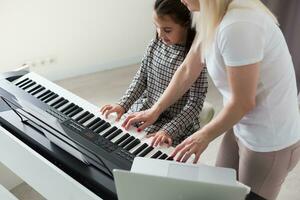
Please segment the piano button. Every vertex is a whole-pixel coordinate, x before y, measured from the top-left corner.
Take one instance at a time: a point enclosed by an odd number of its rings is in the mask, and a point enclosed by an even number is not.
[[[111,126],[108,122],[105,122],[105,123],[93,131],[99,134]]]
[[[84,110],[82,109],[84,108],[79,107],[79,108],[70,113],[68,116],[73,118],[75,116]]]
[[[114,142],[114,143],[118,145],[125,140],[131,136],[127,133],[125,134],[117,140]]]
[[[27,81],[28,80],[30,79],[26,78],[24,79],[19,82],[15,84],[17,86]]]
[[[43,101],[53,95],[55,94],[52,92],[50,92],[50,93],[46,95],[42,98],[39,100]]]
[[[45,90],[45,87],[41,87],[39,88],[35,91],[31,93],[32,96],[36,96],[34,95],[38,94],[44,90]]]
[[[58,109],[62,106],[67,104],[69,101],[65,99],[59,103],[52,108]]]
[[[46,103],[48,103],[58,97],[58,95],[54,93],[55,94],[44,101]]]
[[[98,129],[99,127],[105,123],[105,121],[101,119],[99,119],[101,120],[95,123],[95,124],[88,128],[94,131]]]
[[[168,155],[164,153],[165,154],[162,154],[158,159],[164,160],[169,157],[168,156]]]
[[[32,82],[21,89],[25,90],[36,84],[36,82],[32,81],[34,82]]]
[[[106,138],[109,140],[111,140],[123,132],[121,129],[118,129],[118,130],[114,132]]]
[[[42,87],[41,85],[38,85],[34,87],[29,90],[28,89],[28,93],[31,93],[38,89]]]
[[[124,149],[128,151],[129,151],[136,146],[141,142],[140,140],[136,138],[135,140],[134,140],[126,146],[125,147]]]
[[[120,147],[124,147],[134,140],[136,138],[134,136],[130,136],[130,137],[126,139],[126,140],[119,144]]]
[[[76,105],[73,103],[68,104],[67,106],[60,110],[61,112],[65,114],[65,112],[69,109],[74,107]]]
[[[151,158],[157,158],[163,153],[161,151],[157,151],[154,155],[151,156]]]
[[[66,115],[70,114],[70,113],[79,108],[80,107],[76,105],[70,108],[65,112],[63,113]]]
[[[27,80],[27,81],[19,85],[19,88],[21,88],[32,82],[32,80]]]
[[[150,152],[155,148],[151,146],[147,146],[149,147],[147,148],[140,154],[137,156],[144,157],[150,153]]]
[[[53,107],[64,100],[63,96],[62,98],[61,96],[60,98],[51,103],[50,106]]]
[[[114,126],[112,127],[104,133],[100,135],[104,136],[102,137],[107,137],[108,136],[112,133],[116,131],[118,128]]]
[[[84,112],[76,118],[74,119],[77,121],[78,121],[88,115],[89,113],[90,112],[86,111]]]
[[[133,149],[132,154],[136,156],[142,151],[148,147],[149,146],[145,143],[143,143],[143,144],[138,147],[139,148]]]
[[[37,98],[39,99],[48,94],[52,91],[48,90],[46,90],[46,91],[38,95]]]
[[[87,116],[82,119],[78,121],[78,123],[83,124],[84,123],[95,116],[95,115],[91,113],[87,115]]]
[[[86,127],[90,128],[91,127],[98,122],[101,121],[101,118],[97,117],[97,118],[89,122],[86,126]]]

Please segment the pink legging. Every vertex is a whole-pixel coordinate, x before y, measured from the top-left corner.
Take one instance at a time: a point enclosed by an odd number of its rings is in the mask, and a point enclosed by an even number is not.
[[[281,186],[289,172],[295,167],[300,158],[300,141],[294,144],[287,148],[278,151],[270,152],[255,152],[245,147],[234,135],[232,129],[225,134],[222,142],[220,147],[216,163],[216,166],[223,167],[232,168],[237,171],[238,179],[241,182],[251,187],[251,191],[269,200],[273,200],[277,197],[280,190]]]

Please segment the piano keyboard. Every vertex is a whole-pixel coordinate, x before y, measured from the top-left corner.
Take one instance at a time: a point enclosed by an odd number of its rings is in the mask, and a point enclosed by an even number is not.
[[[112,151],[115,149],[111,145],[111,143],[120,147],[124,150],[120,154],[120,156],[132,162],[134,157],[137,156],[161,159],[172,159],[168,157],[173,149],[172,147],[168,148],[165,146],[160,146],[154,148],[150,146],[151,138],[146,138],[146,132],[138,132],[132,127],[129,131],[124,130],[121,126],[124,117],[118,122],[114,121],[115,117],[112,115],[107,119],[100,113],[99,108],[55,84],[33,72],[31,72],[12,82],[15,85],[46,104],[51,108],[47,112],[62,121],[70,117],[78,123],[70,125],[74,128],[74,130],[80,131],[87,128],[96,134],[100,134],[101,138],[105,138],[112,143],[99,142],[102,148]]]

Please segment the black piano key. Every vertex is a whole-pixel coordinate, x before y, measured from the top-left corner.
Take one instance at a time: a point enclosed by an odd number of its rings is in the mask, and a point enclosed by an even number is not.
[[[114,143],[118,145],[125,140],[131,135],[127,133],[125,134],[124,135],[114,142]]]
[[[78,121],[88,115],[90,112],[86,111],[81,114],[76,118],[74,119],[77,121]]]
[[[121,129],[118,129],[118,130],[114,132],[106,138],[109,140],[111,140],[123,132]]]
[[[54,106],[53,108],[57,109],[66,104],[69,102],[67,99],[64,99],[64,100]]]
[[[161,151],[157,151],[156,153],[151,156],[151,158],[157,158],[163,153]]]
[[[21,81],[15,84],[17,86],[23,83],[28,80],[30,79],[26,78]]]
[[[151,146],[147,146],[149,147],[146,149],[140,154],[137,156],[143,157],[147,155],[149,153],[155,148]]]
[[[136,138],[135,140],[134,140],[126,146],[125,147],[124,149],[128,151],[135,147],[137,145],[141,142],[140,140]]]
[[[51,92],[50,93],[41,98],[40,100],[43,101],[48,98],[54,94],[55,93]]]
[[[82,109],[84,108],[79,107],[79,108],[75,110],[68,115],[69,117],[73,117],[74,116],[84,110]]]
[[[54,93],[55,94],[44,101],[46,103],[47,103],[53,100],[58,97],[58,95]]]
[[[75,110],[79,108],[80,107],[76,105],[74,106],[73,107],[68,109],[68,110],[63,114],[68,115]]]
[[[25,90],[30,87],[36,84],[36,82],[34,81],[32,82],[21,89]]]
[[[163,154],[157,159],[160,159],[164,160],[169,157],[168,156],[168,155],[164,153],[165,154]]]
[[[42,87],[41,85],[38,85],[28,91],[28,93],[31,93],[38,89]]]
[[[53,107],[64,100],[63,96],[62,98],[61,96],[60,98],[51,103],[50,106]]]
[[[93,131],[99,134],[100,133],[105,130],[111,126],[108,122],[105,122],[105,123]]]
[[[138,154],[146,148],[149,146],[145,143],[143,144],[132,153],[132,154],[137,156]]]
[[[88,129],[90,129],[94,131],[95,131],[107,121],[101,119],[101,120],[93,125]]]
[[[174,157],[169,157],[165,160],[168,160],[173,161],[174,159]]]
[[[134,136],[130,136],[130,137],[126,139],[126,140],[119,144],[120,147],[124,147],[134,140],[136,138]]]
[[[31,95],[35,95],[39,93],[44,90],[45,90],[45,87],[41,87],[35,91],[31,93]]]
[[[83,124],[95,116],[95,115],[91,113],[82,119],[78,121],[80,124]]]
[[[101,120],[101,118],[97,117],[97,118],[87,124],[86,127],[90,128],[91,127],[98,122],[102,121]]]
[[[65,114],[66,111],[71,108],[75,106],[75,104],[73,103],[71,103],[65,107],[61,110],[60,111]]]
[[[25,82],[18,86],[21,88],[28,84],[32,82],[32,80],[29,80]]]
[[[48,90],[46,90],[46,91],[38,95],[37,98],[39,99],[48,94],[52,91]]]
[[[101,135],[104,137],[106,137],[117,130],[118,128],[114,126],[112,127],[103,134]]]

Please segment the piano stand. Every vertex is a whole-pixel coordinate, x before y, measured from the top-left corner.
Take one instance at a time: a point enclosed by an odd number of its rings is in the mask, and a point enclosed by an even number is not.
[[[59,199],[70,200],[100,200],[101,198],[96,195],[75,180],[67,174],[58,168],[53,164],[44,158],[21,141],[13,135],[6,130],[0,126],[0,158],[1,162],[22,179],[26,182],[43,196],[47,199],[51,200],[51,199],[55,200]]]

